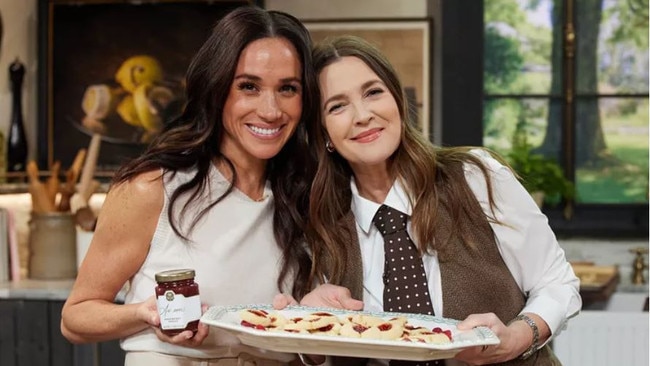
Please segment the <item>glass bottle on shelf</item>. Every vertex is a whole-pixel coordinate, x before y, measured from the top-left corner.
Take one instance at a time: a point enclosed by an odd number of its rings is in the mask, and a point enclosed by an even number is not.
[[[22,86],[25,70],[24,66],[17,58],[9,67],[9,71],[12,90],[12,106],[11,117],[8,136],[6,145],[7,157],[7,170],[9,173],[20,172],[25,172],[28,152],[28,146],[24,126],[22,108]],[[13,181],[21,181],[24,179],[10,179]]]

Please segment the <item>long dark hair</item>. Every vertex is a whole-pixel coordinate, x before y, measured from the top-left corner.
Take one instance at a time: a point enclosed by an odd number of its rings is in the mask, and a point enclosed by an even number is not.
[[[417,130],[409,119],[409,106],[404,95],[401,83],[396,72],[387,59],[378,49],[363,39],[352,36],[343,36],[327,39],[316,45],[313,54],[315,71],[317,75],[327,66],[349,56],[359,58],[382,80],[397,103],[402,123],[402,134],[400,144],[391,158],[389,174],[403,182],[413,208],[412,220],[414,232],[422,253],[437,249],[439,256],[444,257],[449,243],[456,238],[470,247],[476,247],[466,227],[472,227],[480,220],[485,220],[483,212],[467,208],[475,207],[476,199],[472,191],[465,182],[462,165],[468,163],[476,165],[485,176],[490,204],[494,207],[491,185],[486,168],[477,156],[469,152],[470,147],[443,148],[435,147]],[[327,261],[314,261],[311,280],[321,280],[325,277],[332,283],[340,283],[345,275],[347,257],[345,241],[350,239],[343,218],[349,213],[352,196],[350,182],[353,172],[346,160],[336,152],[329,153],[325,147],[328,136],[321,119],[313,130],[314,136],[311,146],[318,160],[318,168],[313,183],[310,198],[310,227],[308,232],[314,258],[327,258]],[[442,210],[451,218],[450,236],[442,238],[437,230]],[[320,106],[320,119],[323,111]]]
[[[307,290],[304,286],[309,271],[310,261],[304,247],[304,233],[308,207],[308,192],[313,170],[313,163],[307,145],[307,130],[316,118],[317,108],[317,84],[311,58],[311,39],[309,33],[299,20],[286,13],[245,6],[236,9],[229,13],[217,23],[209,37],[192,60],[186,75],[187,104],[180,116],[168,124],[142,155],[125,165],[116,173],[113,182],[120,183],[129,180],[142,173],[159,169],[172,176],[178,171],[196,168],[196,173],[192,179],[176,188],[170,198],[167,214],[173,230],[182,238],[186,238],[197,223],[206,212],[232,191],[237,176],[233,164],[218,150],[224,135],[222,116],[224,107],[234,76],[239,57],[244,48],[256,40],[271,37],[286,38],[295,48],[302,64],[302,116],[294,134],[278,154],[267,162],[266,177],[270,182],[274,197],[274,217],[273,221],[275,238],[283,253],[282,269],[277,284],[280,289],[290,273],[296,273],[296,279],[291,281],[294,295],[302,294]],[[181,233],[173,214],[178,198],[185,194],[191,194],[179,213],[180,218],[207,188],[208,174],[215,158],[225,161],[230,167],[233,177],[230,187],[224,194],[201,211],[193,220],[188,232]]]

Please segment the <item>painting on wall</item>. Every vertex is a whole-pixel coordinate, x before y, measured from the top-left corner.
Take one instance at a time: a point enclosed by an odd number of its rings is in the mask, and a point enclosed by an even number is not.
[[[86,148],[93,135],[100,134],[102,142],[97,168],[98,175],[110,176],[125,161],[138,155],[156,135],[165,123],[178,114],[184,104],[184,76],[191,59],[209,35],[216,21],[235,7],[252,3],[251,1],[165,0],[148,1],[88,0],[47,0],[39,3],[40,66],[39,71],[39,166],[50,166],[57,159],[65,166],[69,166],[80,148]]]
[[[430,19],[401,19],[387,20],[303,21],[309,30],[314,42],[318,42],[328,37],[344,35],[353,35],[363,38],[378,47],[395,68],[402,83],[406,97],[411,107],[411,121],[415,122],[420,130],[429,138],[431,129],[431,119],[430,115],[431,103],[430,86],[431,80],[430,53],[432,48],[430,43],[431,23]]]

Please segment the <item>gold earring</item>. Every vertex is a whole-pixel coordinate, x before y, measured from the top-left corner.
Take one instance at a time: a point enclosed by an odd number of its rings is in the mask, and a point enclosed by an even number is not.
[[[330,140],[327,140],[325,145],[326,149],[329,153],[333,153],[335,150],[335,149]]]

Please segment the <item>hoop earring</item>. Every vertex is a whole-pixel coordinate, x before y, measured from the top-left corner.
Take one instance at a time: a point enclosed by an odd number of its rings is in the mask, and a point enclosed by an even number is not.
[[[326,149],[329,153],[333,153],[335,150],[335,149],[330,140],[327,140],[325,145]]]

